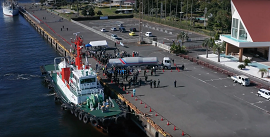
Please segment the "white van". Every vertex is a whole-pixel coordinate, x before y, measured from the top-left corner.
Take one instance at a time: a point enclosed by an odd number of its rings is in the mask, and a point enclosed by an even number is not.
[[[169,57],[164,57],[162,63],[163,63],[163,67],[166,69],[171,69],[171,61]]]
[[[151,32],[147,32],[146,31],[145,36],[151,37],[152,35],[152,33]]]
[[[266,99],[270,100],[270,91],[266,89],[259,89],[257,93],[257,96],[266,98]]]

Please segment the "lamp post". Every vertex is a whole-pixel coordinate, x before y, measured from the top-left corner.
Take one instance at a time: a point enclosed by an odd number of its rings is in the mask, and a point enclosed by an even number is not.
[[[181,20],[181,15],[185,12],[180,11],[182,12],[178,12],[180,13],[180,22]]]
[[[205,7],[204,16],[204,28],[206,25],[205,19],[206,20],[207,7]]]

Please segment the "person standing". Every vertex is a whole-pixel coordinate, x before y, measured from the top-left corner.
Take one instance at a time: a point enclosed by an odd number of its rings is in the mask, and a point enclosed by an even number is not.
[[[142,81],[140,77],[139,84],[141,86]]]
[[[98,64],[96,62],[96,72],[98,69]]]
[[[152,79],[150,82],[150,88],[152,88]]]
[[[146,74],[146,70],[144,70],[144,77]]]
[[[148,76],[146,74],[145,78],[145,82],[147,82]]]
[[[158,78],[158,82],[157,87],[161,86],[160,85],[160,80]]]
[[[176,87],[176,85],[177,81],[175,79],[174,83],[174,87]]]
[[[154,88],[156,88],[156,80],[154,80]]]

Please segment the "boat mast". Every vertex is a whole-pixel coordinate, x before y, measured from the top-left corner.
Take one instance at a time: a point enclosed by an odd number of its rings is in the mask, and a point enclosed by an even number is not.
[[[83,41],[81,37],[79,36],[78,35],[79,32],[75,33],[72,34],[76,35],[75,41],[72,41],[72,44],[73,42],[76,46],[77,54],[75,60],[75,65],[77,66],[78,70],[81,70],[82,68],[82,57],[81,53]]]

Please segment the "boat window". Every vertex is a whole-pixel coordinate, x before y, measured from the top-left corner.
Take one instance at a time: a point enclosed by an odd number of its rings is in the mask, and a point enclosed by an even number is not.
[[[82,79],[80,80],[80,84],[90,83],[95,82],[96,82],[95,79],[96,78],[89,78],[87,79]]]

